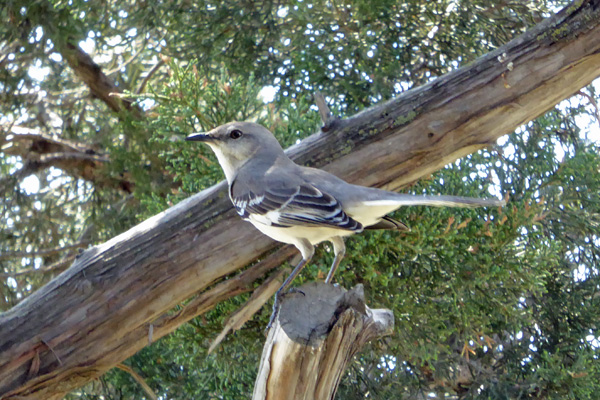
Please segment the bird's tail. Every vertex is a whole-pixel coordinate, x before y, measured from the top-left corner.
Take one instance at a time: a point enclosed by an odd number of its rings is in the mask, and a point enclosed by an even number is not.
[[[383,198],[368,200],[364,202],[365,205],[378,206],[383,206],[387,205],[399,207],[404,206],[424,205],[427,206],[454,207],[472,208],[481,207],[501,207],[505,205],[507,201],[495,199],[489,199],[455,196],[449,196],[443,195],[439,196],[427,195],[417,195],[401,194],[387,191],[388,195]]]
[[[403,206],[413,206],[417,205],[447,207],[464,207],[468,208],[485,207],[497,207],[506,205],[505,200],[473,198],[469,197],[451,196],[416,195],[402,194],[371,188],[362,188],[360,199],[353,201],[349,201],[344,205],[344,209],[348,215],[359,222],[366,227],[372,226],[381,229],[390,229],[386,222],[382,222],[382,217]]]

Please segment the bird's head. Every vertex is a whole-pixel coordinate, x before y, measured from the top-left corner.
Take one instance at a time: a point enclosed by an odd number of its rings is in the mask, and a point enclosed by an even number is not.
[[[188,136],[185,140],[190,141],[198,141],[206,143],[212,149],[225,173],[227,180],[231,183],[236,174],[238,169],[248,161],[256,157],[263,159],[274,158],[284,154],[281,146],[277,140],[270,131],[261,125],[249,122],[231,122],[220,126],[208,132],[194,133]]]

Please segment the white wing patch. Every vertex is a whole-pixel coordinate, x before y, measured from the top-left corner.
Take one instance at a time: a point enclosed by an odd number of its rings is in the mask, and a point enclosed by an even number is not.
[[[250,200],[249,204],[252,208],[252,206],[260,204],[264,199],[264,195],[259,196],[255,197]]]
[[[310,226],[315,227],[319,226],[337,228],[342,230],[359,231],[363,229],[361,225],[346,214],[341,205],[333,196],[329,195],[310,185],[305,184],[296,186],[267,188],[256,194],[250,191],[240,194],[232,192],[232,200],[237,211],[241,217],[254,223],[277,227]]]
[[[239,198],[235,198],[237,199],[232,199],[237,213],[241,216],[243,217],[246,211],[246,206],[247,208],[248,203],[245,199]]]
[[[279,211],[271,211],[263,215],[257,214],[250,214],[248,220],[254,224],[260,224],[270,226],[274,224],[278,224],[279,219],[280,215]]]

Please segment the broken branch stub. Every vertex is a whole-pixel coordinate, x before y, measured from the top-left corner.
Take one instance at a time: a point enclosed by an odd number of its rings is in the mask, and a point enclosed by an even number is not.
[[[282,302],[279,316],[269,333],[264,348],[252,400],[333,399],[342,375],[353,356],[369,341],[392,333],[394,325],[393,313],[389,310],[379,309],[372,310],[365,305],[362,284],[348,291],[342,288],[322,283],[309,283],[286,295]]]

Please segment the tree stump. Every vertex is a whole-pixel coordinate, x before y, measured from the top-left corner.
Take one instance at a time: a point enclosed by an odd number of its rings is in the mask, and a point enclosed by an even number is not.
[[[264,348],[254,389],[253,400],[286,400],[333,399],[345,368],[353,356],[369,341],[392,333],[394,325],[393,313],[389,310],[381,309],[369,309],[365,304],[362,284],[348,291],[342,288],[323,283],[309,283],[286,295],[282,301],[279,315],[268,334]]]

